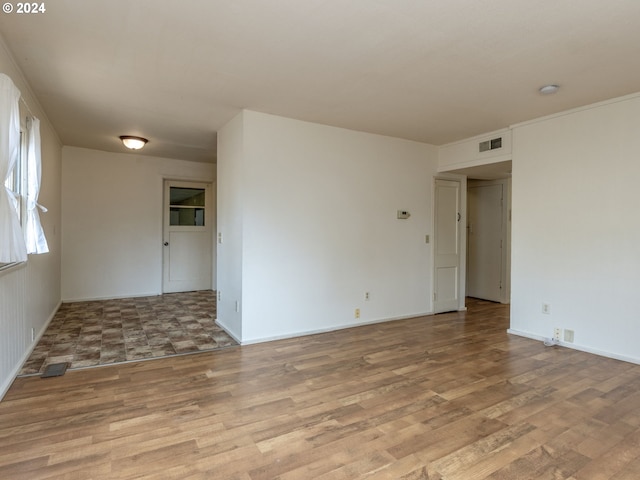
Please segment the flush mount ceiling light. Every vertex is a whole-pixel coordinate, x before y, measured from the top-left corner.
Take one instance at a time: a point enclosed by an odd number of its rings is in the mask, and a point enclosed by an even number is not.
[[[539,88],[539,93],[543,95],[548,95],[556,93],[559,89],[559,86],[554,84],[549,84],[551,85],[546,85]]]
[[[124,145],[126,147],[133,150],[138,150],[143,148],[148,141],[147,139],[141,137],[133,136],[119,136],[120,139]]]

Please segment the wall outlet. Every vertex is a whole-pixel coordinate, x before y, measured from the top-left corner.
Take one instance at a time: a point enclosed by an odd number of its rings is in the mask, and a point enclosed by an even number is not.
[[[561,338],[562,329],[558,327],[555,327],[554,329],[554,333],[553,340],[557,342],[559,342]]]
[[[34,342],[35,340],[35,328],[33,327],[32,326],[30,330],[31,332],[31,342]]]
[[[565,329],[564,332],[564,341],[571,343],[575,342],[574,341],[574,331],[569,329]]]
[[[360,318],[360,309],[358,308],[356,308],[354,314],[354,318],[356,318],[356,319]]]
[[[219,290],[217,293],[217,301],[220,302],[221,300],[221,293]]]
[[[550,314],[551,312],[551,305],[548,303],[542,303],[542,309],[541,309],[543,314]]]
[[[364,296],[365,301],[369,301],[370,299],[370,292],[366,292],[365,291]]]
[[[238,312],[240,311],[240,305],[239,301],[236,301],[235,304],[235,311]]]

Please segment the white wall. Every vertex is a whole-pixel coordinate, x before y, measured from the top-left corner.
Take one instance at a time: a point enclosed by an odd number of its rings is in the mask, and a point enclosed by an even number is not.
[[[640,317],[636,303],[640,281],[640,228],[637,211],[640,200],[638,185],[640,173],[640,94],[513,127],[512,307],[511,312],[511,331],[531,337],[551,337],[555,326],[575,330],[574,347],[640,363]],[[542,302],[551,304],[551,315],[541,314]]]
[[[431,206],[433,177],[437,163],[436,148],[429,145],[245,111],[232,127],[236,135],[221,135],[218,159],[220,185],[230,176],[242,191],[240,214],[235,213],[235,219],[241,223],[241,254],[242,276],[242,299],[226,294],[222,279],[218,277],[222,296],[219,314],[220,323],[230,322],[225,315],[241,300],[241,341],[248,342],[338,328],[388,319],[426,314],[432,311],[430,294],[432,270],[430,245],[425,243],[425,234],[431,234]],[[227,202],[222,195],[219,199],[219,218],[226,216]],[[412,214],[408,220],[397,220],[397,209],[407,210]],[[229,164],[240,156],[242,163],[232,175],[225,174],[233,168]],[[227,142],[236,142],[235,156],[227,153]],[[219,265],[223,265],[224,248],[220,249]],[[361,308],[361,318],[354,318],[355,308]],[[365,290],[371,293],[370,301],[364,301]]]
[[[512,146],[512,135],[510,129],[504,129],[491,132],[438,147],[438,171],[441,172],[453,171],[464,168],[475,167],[504,161],[511,160]],[[485,141],[492,139],[502,137],[502,147],[496,149],[483,152],[479,152],[479,143]]]
[[[31,340],[31,329],[34,329],[37,340],[54,314],[60,302],[61,220],[61,145],[56,134],[32,93],[21,72],[16,66],[4,44],[0,39],[0,72],[7,74],[18,87],[29,110],[20,101],[21,115],[26,116],[30,112],[41,120],[42,170],[42,181],[39,202],[48,208],[48,212],[39,214],[49,244],[50,252],[46,254],[29,256],[27,264],[0,273],[0,399],[4,395],[36,342]]]
[[[62,296],[64,301],[155,295],[162,293],[162,243],[163,179],[169,179],[211,182],[215,179],[215,165],[209,164],[142,156],[133,154],[117,154],[75,147],[63,147],[62,175],[63,241]]]
[[[222,236],[222,244],[218,239],[217,250],[217,285],[218,289],[217,322],[239,342],[242,338],[242,313],[235,303],[242,304],[242,295],[243,197],[245,193],[243,180],[244,168],[244,113],[243,111],[218,132],[217,173],[218,182],[217,199],[217,230]]]

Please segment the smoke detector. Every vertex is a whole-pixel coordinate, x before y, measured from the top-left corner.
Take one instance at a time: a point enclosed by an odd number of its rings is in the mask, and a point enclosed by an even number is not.
[[[548,95],[556,93],[559,89],[559,85],[553,84],[548,84],[550,85],[546,85],[539,88],[539,93],[543,95]]]

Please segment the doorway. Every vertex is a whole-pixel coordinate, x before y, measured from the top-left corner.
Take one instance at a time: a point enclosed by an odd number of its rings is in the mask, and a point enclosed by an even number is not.
[[[506,235],[507,224],[506,219],[507,206],[506,197],[507,186],[505,181],[489,181],[469,180],[467,186],[467,250],[466,295],[475,298],[505,303],[506,281],[505,260],[505,250],[507,246]]]
[[[163,250],[163,293],[209,290],[212,288],[212,254],[213,250],[212,237],[212,215],[211,200],[212,191],[211,184],[165,180],[164,185]]]
[[[499,208],[502,221],[500,238],[502,243],[499,260],[500,266],[500,278],[501,286],[498,298],[494,295],[490,301],[497,301],[501,303],[510,303],[511,262],[511,214],[512,160],[498,162],[462,168],[445,172],[460,177],[462,186],[461,197],[462,216],[466,226],[469,227],[468,218],[474,214],[469,212],[467,208],[473,208],[468,205],[467,197],[475,193],[468,188],[480,185],[502,184],[502,203]],[[483,270],[482,265],[478,266],[479,262],[469,261],[468,228],[460,228],[461,239],[460,244],[461,248],[460,269],[459,274],[462,278],[460,282],[460,297],[472,296],[468,290],[468,277],[474,277],[476,282],[484,282],[487,277],[487,282],[494,283],[494,280],[489,279],[490,275]],[[435,298],[437,294],[436,274],[434,271],[434,314],[446,310],[439,310]],[[434,238],[438,238],[438,224],[434,220]],[[473,292],[478,298],[482,298],[486,294]],[[474,229],[481,227],[474,220]],[[434,243],[434,266],[436,255]],[[462,302],[458,309],[464,309]]]
[[[467,183],[467,247],[466,296],[502,303],[509,303],[511,293],[511,178],[488,180],[470,179]]]

